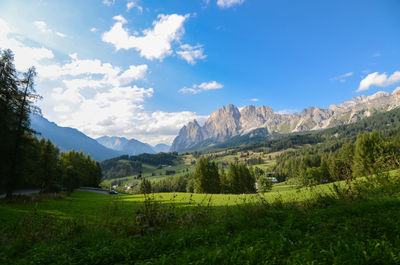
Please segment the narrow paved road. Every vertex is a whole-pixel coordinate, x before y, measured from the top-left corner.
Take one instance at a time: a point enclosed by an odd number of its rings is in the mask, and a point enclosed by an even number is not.
[[[38,193],[41,191],[38,189],[33,189],[31,190],[17,190],[13,192],[13,195],[28,195]],[[6,194],[0,194],[0,198],[5,198],[6,196]]]
[[[97,193],[104,194],[109,194],[109,191],[107,190],[93,188],[89,188],[81,187],[81,188],[74,189],[80,191],[85,191]],[[13,195],[28,195],[38,193],[40,192],[40,189],[33,189],[29,190],[17,190],[13,192]],[[0,199],[5,198],[6,196],[6,194],[0,194]]]
[[[94,188],[87,188],[83,187],[75,189],[75,190],[81,191],[85,191],[97,193],[104,194],[109,194],[109,191],[107,190],[98,189]]]

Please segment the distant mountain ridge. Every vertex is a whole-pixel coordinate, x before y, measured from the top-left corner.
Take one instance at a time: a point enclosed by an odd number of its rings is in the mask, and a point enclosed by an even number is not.
[[[73,128],[67,127],[62,127],[53,122],[48,121],[47,119],[39,115],[34,114],[30,116],[31,120],[31,128],[39,133],[38,137],[43,137],[52,141],[55,145],[59,147],[61,151],[68,151],[73,149],[76,151],[81,151],[86,154],[88,154],[96,160],[101,161],[121,155],[121,153],[117,151],[107,148],[100,144],[95,140],[89,137],[78,130]]]
[[[311,107],[304,109],[301,113],[287,114],[281,114],[274,112],[269,106],[262,106],[258,108],[252,105],[244,107],[240,110],[232,104],[212,112],[210,116],[202,127],[196,120],[187,124],[180,130],[178,135],[174,140],[172,145],[170,151],[183,151],[217,144],[225,142],[236,137],[246,135],[257,129],[264,128],[262,132],[263,136],[274,133],[287,133],[298,132],[322,129],[355,122],[365,117],[371,116],[372,114],[391,110],[400,106],[400,86],[391,93],[379,91],[373,95],[369,96],[362,95],[337,105],[332,105],[327,109],[321,109],[317,107]]]
[[[163,144],[159,144],[153,147],[146,143],[141,142],[135,139],[128,139],[124,137],[108,136],[103,136],[96,139],[96,141],[106,147],[123,153],[124,154],[133,155],[137,155],[141,154],[146,153],[152,154],[162,152],[168,152],[170,146]]]
[[[153,149],[156,153],[163,152],[165,152],[163,153],[169,152],[170,146],[166,144],[158,144],[154,146]]]

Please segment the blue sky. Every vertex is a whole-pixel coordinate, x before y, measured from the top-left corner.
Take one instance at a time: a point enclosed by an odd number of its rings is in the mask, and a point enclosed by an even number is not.
[[[245,0],[178,0],[158,1],[154,0],[38,1],[6,1],[0,1],[0,48],[10,48],[15,52],[17,68],[22,71],[31,65],[36,65],[39,75],[35,86],[44,99],[39,104],[45,117],[61,125],[74,127],[93,137],[108,135],[124,136],[155,144],[160,142],[170,143],[182,125],[195,118],[203,120],[214,110],[231,103],[239,107],[251,104],[258,106],[267,105],[278,111],[288,112],[299,111],[309,106],[328,108],[330,104],[337,104],[362,94],[369,95],[381,90],[390,92],[400,85],[400,1],[394,0],[345,1]]]

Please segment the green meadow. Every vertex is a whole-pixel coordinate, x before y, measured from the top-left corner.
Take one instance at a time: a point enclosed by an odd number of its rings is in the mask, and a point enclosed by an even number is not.
[[[70,196],[42,195],[0,202],[0,221],[2,225],[0,232],[0,264],[7,264],[395,264],[400,262],[400,223],[400,191],[396,173],[390,177],[368,182],[362,180],[353,184],[353,190],[350,194],[344,182],[320,185],[310,188],[295,188],[284,183],[277,185],[268,193],[251,195],[168,193],[141,195],[107,195],[75,190]]]

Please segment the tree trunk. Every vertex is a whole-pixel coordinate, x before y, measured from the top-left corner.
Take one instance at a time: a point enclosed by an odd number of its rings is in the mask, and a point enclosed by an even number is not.
[[[24,113],[26,109],[28,92],[29,87],[34,73],[30,69],[27,75],[26,84],[23,95],[23,99],[18,111],[18,118],[17,129],[15,135],[15,142],[11,160],[10,171],[7,182],[6,186],[7,192],[6,197],[8,198],[12,197],[13,190],[18,182],[18,175],[16,171],[17,169],[18,159],[20,155],[21,141],[25,131],[23,124],[24,118]]]

